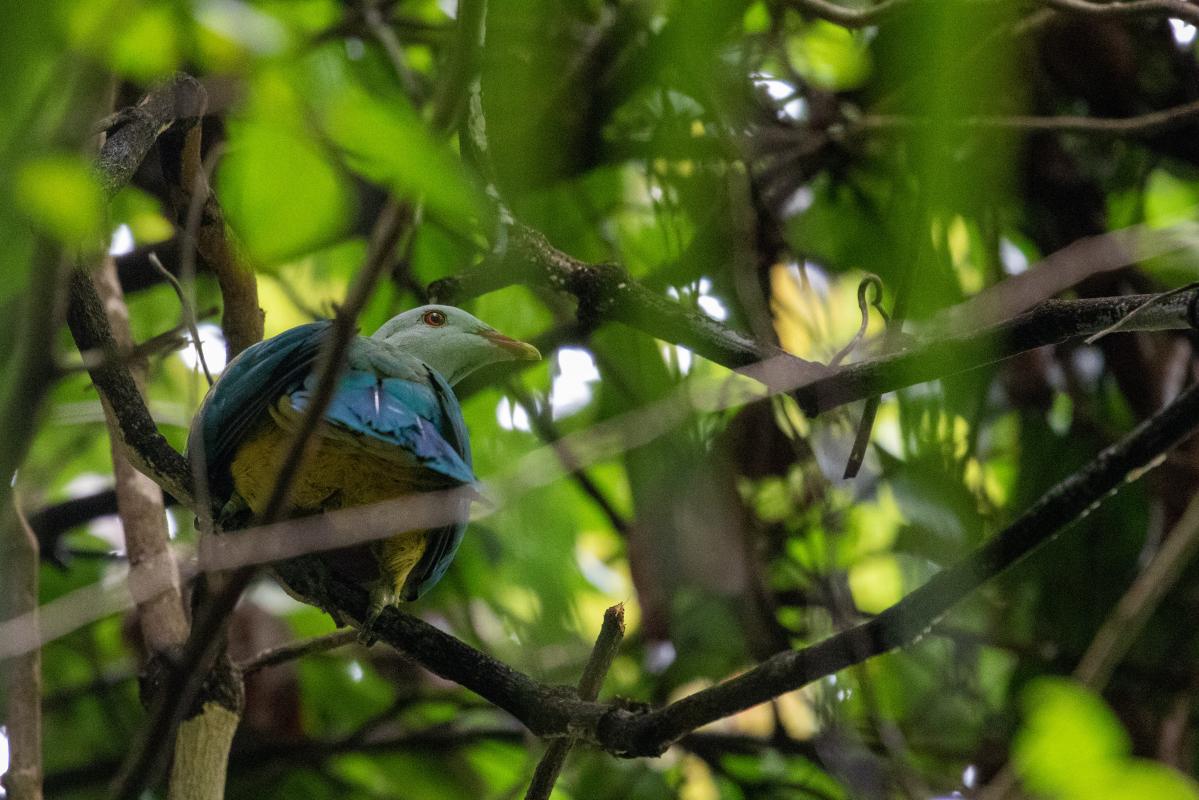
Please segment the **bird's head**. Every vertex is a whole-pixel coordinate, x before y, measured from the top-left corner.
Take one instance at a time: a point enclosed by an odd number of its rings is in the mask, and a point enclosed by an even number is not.
[[[503,361],[540,359],[540,352],[531,345],[506,336],[462,309],[443,305],[426,305],[395,316],[379,328],[371,338],[383,341],[417,357],[438,371],[452,385],[480,367]]]

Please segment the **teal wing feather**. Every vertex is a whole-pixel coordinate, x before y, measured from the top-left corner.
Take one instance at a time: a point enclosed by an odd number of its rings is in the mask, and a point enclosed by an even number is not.
[[[331,328],[331,322],[321,321],[297,327],[248,348],[231,361],[206,398],[197,415],[189,435],[188,450],[190,458],[203,457],[209,485],[208,490],[218,508],[228,500],[233,490],[230,467],[239,445],[268,408],[282,395],[290,393],[303,385]]]
[[[470,499],[463,499],[459,505],[462,521],[429,531],[426,550],[408,577],[401,593],[402,599],[408,600],[416,599],[441,580],[454,558],[467,528],[466,517],[469,512]],[[448,384],[440,374],[429,368],[431,386],[437,397],[444,422],[441,430],[445,439],[461,457],[467,467],[474,469],[468,435],[459,402]]]
[[[450,486],[474,482],[473,472],[461,452],[450,440],[459,440],[460,434],[454,419],[448,416],[431,376],[437,374],[420,363],[421,372],[415,373],[429,382],[381,375],[373,371],[349,370],[342,377],[325,413],[326,420],[358,436],[367,437],[398,448],[424,468],[435,485]],[[312,375],[302,388],[290,394],[292,408],[301,413],[307,406],[316,378]]]

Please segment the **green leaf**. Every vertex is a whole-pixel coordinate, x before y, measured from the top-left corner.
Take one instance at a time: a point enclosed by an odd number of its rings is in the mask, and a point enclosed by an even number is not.
[[[125,223],[130,229],[134,239],[138,244],[153,244],[169,240],[174,234],[174,225],[162,212],[160,203],[156,198],[135,187],[130,186],[124,188],[115,196],[110,205],[111,220],[114,226]]]
[[[348,165],[364,176],[387,187],[395,193],[422,198],[430,211],[460,229],[469,230],[472,219],[485,216],[486,202],[453,152],[434,138],[417,115],[409,108],[394,102],[385,105],[355,88],[350,88],[332,101],[324,116],[324,124],[329,137],[344,151]]]
[[[1154,798],[1154,800],[1196,800],[1199,796],[1199,788],[1193,780],[1179,772],[1164,765],[1143,759],[1136,759],[1128,763],[1112,783],[1105,787],[1103,796],[1109,800],[1141,800],[1145,798]]]
[[[170,7],[165,5],[151,5],[138,10],[125,23],[119,34],[112,43],[108,56],[109,62],[116,72],[140,81],[146,81],[165,76],[178,67],[182,59],[180,35],[182,31],[181,21]]]
[[[743,19],[743,30],[747,33],[765,33],[769,31],[771,22],[769,10],[766,3],[762,2],[755,2],[746,9]]]
[[[230,125],[229,151],[218,174],[218,196],[230,223],[241,237],[252,256],[262,262],[271,263],[300,255],[334,239],[344,230],[349,218],[351,199],[347,183],[310,137],[300,130],[264,121],[245,121]]]
[[[818,87],[830,90],[842,90],[855,88],[865,83],[872,71],[871,60],[864,40],[847,29],[822,20],[816,20],[801,29],[797,34],[789,38],[787,45],[788,56],[796,72]]]
[[[848,582],[856,608],[868,613],[879,613],[902,598],[904,585],[902,570],[895,556],[887,554],[878,554],[861,560],[850,568],[848,574]]]
[[[1033,791],[1051,796],[1082,796],[1081,792],[1092,791],[1094,797],[1107,796],[1100,788],[1117,772],[1131,749],[1129,737],[1100,698],[1073,681],[1057,678],[1041,678],[1031,682],[1022,695],[1027,719],[1013,741],[1013,762],[1025,785]]]
[[[1199,203],[1199,182],[1185,180],[1164,169],[1156,169],[1149,175],[1144,194],[1144,211],[1146,223],[1155,228],[1165,228],[1178,223],[1194,219]]]
[[[20,169],[16,181],[16,195],[18,207],[35,227],[65,243],[75,244],[100,235],[102,229],[104,201],[100,187],[86,162],[81,157],[68,155],[52,155],[26,162]]]
[[[1199,796],[1199,786],[1180,773],[1161,764],[1142,759],[1129,758],[1132,743],[1112,712],[1099,697],[1073,681],[1057,678],[1038,678],[1025,689],[1023,699],[1027,719],[1013,742],[1013,762],[1027,789],[1046,797],[1073,800],[1102,797],[1108,800],[1138,800],[1145,798],[1176,800],[1196,800]]]

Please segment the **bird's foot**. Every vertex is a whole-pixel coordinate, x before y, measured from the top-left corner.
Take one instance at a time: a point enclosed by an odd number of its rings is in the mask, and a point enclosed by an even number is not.
[[[359,630],[358,641],[365,646],[371,646],[377,641],[377,637],[374,633],[374,628],[383,610],[394,602],[394,593],[390,588],[383,586],[377,586],[370,592],[370,604]]]

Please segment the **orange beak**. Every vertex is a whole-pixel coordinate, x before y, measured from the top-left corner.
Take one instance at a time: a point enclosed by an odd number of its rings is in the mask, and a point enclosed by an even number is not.
[[[485,330],[479,334],[497,347],[511,354],[514,360],[541,360],[541,355],[537,348],[530,344],[512,338],[493,330]]]

